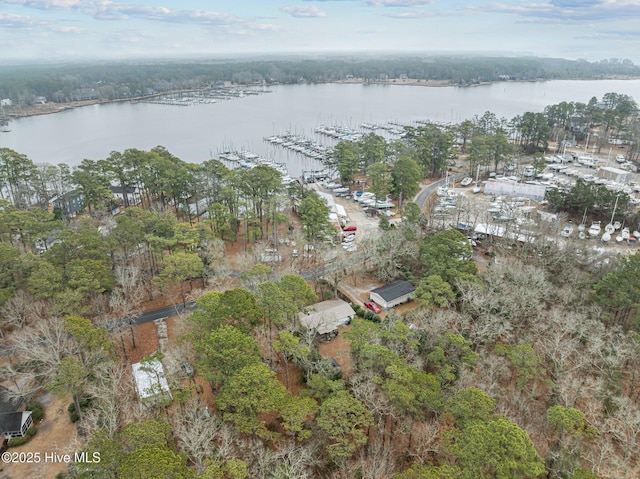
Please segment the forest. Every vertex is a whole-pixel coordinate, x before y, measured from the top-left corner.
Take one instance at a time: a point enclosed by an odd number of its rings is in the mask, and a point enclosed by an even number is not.
[[[395,228],[381,221],[379,238],[362,239],[355,254],[340,251],[336,261],[323,260],[337,231],[328,221],[328,207],[313,190],[296,183],[285,188],[277,171],[265,166],[233,170],[214,159],[198,165],[185,163],[160,146],[147,151],[129,149],[99,160],[85,160],[74,170],[65,165],[35,165],[26,155],[0,148],[0,332],[4,359],[0,368],[0,382],[31,401],[46,392],[66,400],[84,451],[101,453],[100,463],[75,462],[60,478],[334,478],[429,479],[524,478],[603,479],[640,476],[640,412],[637,383],[640,371],[639,254],[604,257],[571,242],[562,247],[542,234],[535,244],[496,239],[488,255],[474,248],[458,230],[434,228],[412,199],[424,178],[439,178],[446,172],[451,156],[463,156],[471,172],[479,165],[493,171],[516,156],[546,152],[547,142],[596,130],[603,136],[636,138],[637,112],[633,99],[612,93],[588,103],[551,105],[541,114],[526,113],[509,121],[488,113],[451,128],[430,124],[407,128],[404,139],[390,144],[371,134],[356,143],[338,143],[330,165],[346,185],[363,179],[378,196],[390,195],[403,211]],[[301,327],[298,315],[317,301],[335,297],[339,283],[387,282],[402,278],[416,285],[415,307],[374,316],[355,306],[358,317],[340,331],[352,367],[342,369],[321,353],[322,342],[314,332]],[[147,367],[162,362],[172,396],[141,403],[134,391],[127,345],[137,343],[135,321],[146,301],[172,296],[178,304],[196,303],[178,315],[179,337],[164,350],[141,361]],[[297,266],[265,264],[263,253],[284,237],[311,247]],[[68,216],[65,202],[53,201],[73,190],[82,201],[81,214]],[[553,208],[576,208],[569,196],[554,199]],[[116,184],[124,194],[118,201],[110,188]],[[28,446],[14,441],[10,450]]]
[[[61,103],[82,100],[110,100],[125,99],[181,89],[202,89],[219,82],[229,81],[238,84],[260,84],[339,81],[350,77],[366,79],[397,78],[448,81],[455,85],[470,85],[486,82],[510,80],[526,81],[560,79],[599,79],[617,76],[640,77],[640,69],[629,60],[611,59],[594,62],[548,58],[470,57],[455,56],[372,58],[355,56],[350,58],[302,59],[295,57],[228,61],[230,60],[117,63],[38,65],[0,65],[0,99],[10,99],[15,105],[31,105],[41,97],[53,102]]]

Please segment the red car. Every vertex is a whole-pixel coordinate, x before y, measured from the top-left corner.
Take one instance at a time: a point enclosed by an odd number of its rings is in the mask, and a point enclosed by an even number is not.
[[[372,311],[376,314],[381,312],[381,309],[375,302],[371,301],[366,301],[368,302],[364,302],[364,306],[368,309]]]
[[[354,225],[348,225],[350,226],[345,226],[343,229],[343,231],[347,232],[352,231],[354,232],[357,231],[357,227]]]

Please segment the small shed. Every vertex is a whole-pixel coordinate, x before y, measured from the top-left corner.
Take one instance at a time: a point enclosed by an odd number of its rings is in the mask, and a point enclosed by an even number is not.
[[[623,184],[628,183],[631,179],[631,172],[624,170],[612,167],[601,167],[598,171],[598,177],[601,178],[614,181],[614,182]]]
[[[413,299],[413,295],[416,289],[410,282],[399,280],[395,282],[370,291],[370,299],[385,309],[389,309],[400,304],[407,302]]]
[[[300,323],[309,331],[313,331],[327,339],[334,337],[337,333],[338,327],[350,323],[355,316],[355,312],[348,303],[342,300],[327,300],[310,306],[306,311],[299,314]]]
[[[164,400],[172,400],[170,389],[164,371],[163,364],[156,358],[145,360],[132,365],[137,394],[141,401],[153,403]]]

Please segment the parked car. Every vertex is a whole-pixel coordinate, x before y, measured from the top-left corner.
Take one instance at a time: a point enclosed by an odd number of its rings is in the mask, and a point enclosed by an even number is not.
[[[368,302],[364,302],[364,306],[368,309],[372,311],[377,314],[381,312],[381,308],[373,301],[366,301]]]
[[[354,225],[348,225],[343,228],[343,231],[348,232],[353,231],[353,232],[357,231],[357,227]]]

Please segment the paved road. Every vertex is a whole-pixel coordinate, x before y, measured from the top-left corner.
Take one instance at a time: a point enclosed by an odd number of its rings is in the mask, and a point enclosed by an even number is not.
[[[131,324],[141,324],[159,319],[177,315],[185,311],[193,311],[195,308],[195,301],[186,302],[186,307],[181,304],[171,306],[149,311],[140,314],[136,316],[131,320]],[[301,272],[300,276],[306,280],[315,279],[345,269],[346,265],[336,261],[321,267],[311,270]],[[421,209],[429,196],[440,186],[445,183],[446,179],[441,179],[429,185],[424,186],[414,199]],[[128,326],[125,320],[121,319],[99,324],[109,330],[114,330]],[[350,265],[360,262],[364,259],[362,253],[358,253],[350,256]],[[453,181],[457,181],[467,175],[464,173],[460,173],[449,178]],[[0,353],[0,357],[8,355],[12,352],[12,348],[4,348]]]
[[[195,308],[195,301],[186,302],[186,308],[182,303],[141,313],[131,318],[130,325],[141,324],[159,319],[177,315],[185,311],[193,311]],[[122,318],[105,322],[98,325],[103,327],[109,331],[112,331],[130,326],[126,319]]]
[[[422,189],[415,197],[413,201],[419,205],[421,211],[426,201],[431,194],[435,192],[437,188],[444,184],[448,180],[445,178],[442,179],[428,185],[422,187]],[[454,182],[459,180],[469,175],[465,173],[457,173],[448,179]]]
[[[132,324],[141,324],[165,317],[169,317],[182,313],[185,309],[182,304],[172,306],[150,311],[141,314],[133,319]],[[338,261],[329,261],[323,266],[315,269],[300,272],[299,275],[306,280],[311,280],[343,270],[348,266]],[[429,185],[423,186],[422,190],[417,194],[414,200],[422,209],[428,197],[439,187],[446,182],[446,177]],[[353,265],[363,260],[363,253],[357,253],[349,256],[349,265]],[[465,173],[460,173],[450,177],[449,181],[456,181],[468,175]],[[192,311],[195,309],[195,302],[191,301],[186,304],[186,311]],[[117,322],[112,322],[108,325],[115,329]],[[124,321],[119,320],[121,328]]]

